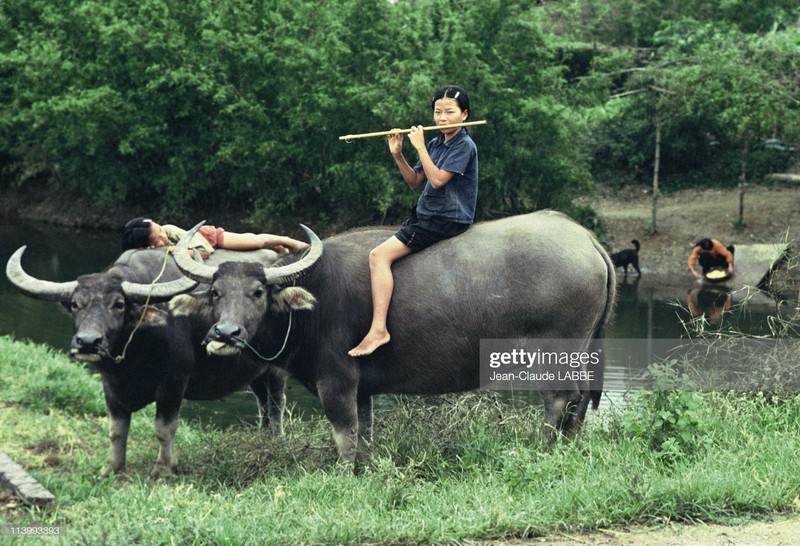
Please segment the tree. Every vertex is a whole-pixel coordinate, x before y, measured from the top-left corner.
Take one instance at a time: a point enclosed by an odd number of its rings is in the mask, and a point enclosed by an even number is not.
[[[754,153],[762,153],[757,144],[776,134],[791,140],[798,138],[797,117],[799,90],[796,76],[799,62],[797,29],[774,30],[762,35],[747,34],[730,25],[703,23],[688,19],[668,23],[654,38],[655,48],[639,54],[631,67],[625,70],[624,87],[613,95],[613,100],[622,102],[617,119],[623,119],[616,139],[626,138],[613,149],[614,138],[607,138],[599,156],[616,157],[616,165],[644,173],[646,165],[652,165],[654,185],[653,229],[659,188],[654,184],[664,169],[672,173],[673,186],[678,175],[686,183],[695,179],[701,184],[738,182],[741,200],[739,224],[744,225],[744,194],[748,177],[753,178],[754,172],[749,157]],[[755,173],[756,178],[764,175],[762,171]],[[647,132],[654,136],[643,139]]]
[[[744,226],[744,198],[749,169],[748,159],[754,135],[761,142],[778,131],[792,138],[800,137],[796,120],[800,101],[800,82],[796,76],[800,67],[800,55],[796,46],[800,41],[800,34],[793,31],[771,32],[763,36],[746,34],[736,29],[687,21],[678,28],[668,30],[664,35],[666,42],[674,44],[687,44],[683,48],[670,47],[669,51],[675,63],[671,78],[683,97],[685,116],[703,114],[710,115],[717,120],[717,129],[724,131],[730,141],[737,142],[740,148],[740,172],[738,178],[740,200],[738,225]]]

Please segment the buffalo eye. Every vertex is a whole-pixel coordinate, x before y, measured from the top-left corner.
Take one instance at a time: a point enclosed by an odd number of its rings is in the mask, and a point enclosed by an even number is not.
[[[124,300],[118,300],[113,303],[113,309],[118,310],[124,310],[126,306]]]
[[[80,306],[78,302],[74,300],[71,300],[70,303],[70,309],[73,311],[78,311],[80,308]]]
[[[265,291],[264,290],[263,288],[259,288],[254,291],[253,296],[255,299],[259,299],[263,296]]]
[[[216,289],[215,288],[211,288],[209,292],[210,294],[211,299],[218,299],[221,297],[221,293]]]

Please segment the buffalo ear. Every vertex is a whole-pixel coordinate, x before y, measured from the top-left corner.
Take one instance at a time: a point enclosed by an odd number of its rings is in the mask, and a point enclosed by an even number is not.
[[[140,320],[142,325],[154,327],[155,326],[167,326],[167,314],[165,311],[149,305],[141,305],[133,311],[135,321],[138,323]]]
[[[313,310],[317,301],[315,297],[305,289],[298,287],[288,287],[276,291],[272,291],[272,300],[274,308],[277,312],[302,311],[309,311]]]
[[[194,295],[186,294],[182,294],[172,298],[169,303],[169,310],[173,316],[197,316],[210,317],[210,313],[211,309],[205,298],[198,297]]]

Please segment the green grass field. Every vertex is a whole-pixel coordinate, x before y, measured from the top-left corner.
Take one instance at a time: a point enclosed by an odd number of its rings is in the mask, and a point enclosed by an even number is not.
[[[147,478],[157,455],[152,406],[136,415],[131,428],[127,474],[110,479],[97,478],[108,456],[107,426],[100,379],[59,352],[2,336],[0,340],[0,448],[56,495],[58,501],[51,508],[26,508],[5,495],[0,523],[62,526],[66,536],[45,539],[55,544],[423,544],[544,535],[563,531],[596,529],[636,523],[662,525],[670,521],[736,521],[795,511],[800,497],[800,397],[794,394],[775,399],[762,393],[740,394],[671,391],[639,393],[624,408],[590,413],[586,429],[574,439],[547,446],[540,441],[540,408],[507,401],[488,391],[443,397],[399,397],[376,412],[375,444],[371,462],[358,476],[337,464],[327,422],[287,418],[285,437],[274,438],[244,423],[224,430],[199,423],[182,423],[178,432],[179,476],[154,483]],[[29,545],[33,539],[3,536],[3,540]]]

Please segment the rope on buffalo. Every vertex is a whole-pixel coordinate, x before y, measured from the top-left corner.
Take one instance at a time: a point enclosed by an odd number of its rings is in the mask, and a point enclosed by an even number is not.
[[[260,359],[269,362],[273,361],[281,355],[287,345],[292,326],[293,310],[289,314],[289,319],[286,334],[281,348],[273,357],[265,357],[262,355],[251,345],[244,339],[237,336],[232,336],[231,339],[241,343]]]
[[[169,247],[167,247],[165,251],[163,263],[160,271],[150,284],[149,287],[148,293],[143,306],[144,311],[140,315],[139,320],[131,332],[128,339],[124,345],[122,353],[118,356],[114,358],[115,362],[120,363],[125,357],[128,347],[132,341],[133,337],[144,321],[146,310],[149,304],[154,286],[164,274],[170,253]]]

